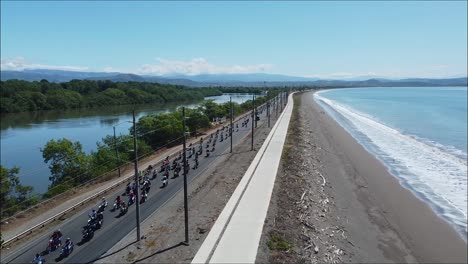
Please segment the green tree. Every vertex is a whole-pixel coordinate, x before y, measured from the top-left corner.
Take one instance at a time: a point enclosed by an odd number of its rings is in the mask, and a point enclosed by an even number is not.
[[[139,119],[137,123],[137,136],[144,140],[148,144],[154,149],[161,147],[164,145],[172,143],[172,141],[182,136],[182,117],[180,112],[176,112],[172,113],[163,113],[146,116]],[[133,130],[133,126],[130,130],[130,134]]]
[[[209,128],[211,125],[210,119],[199,110],[197,109],[186,109],[186,115],[187,119],[186,120],[186,124],[188,127],[190,132],[193,132],[193,136],[197,134],[197,130],[201,128]]]
[[[114,144],[114,138],[111,136],[107,136],[101,140],[102,142],[97,143],[97,151],[91,152],[91,170],[94,177],[100,176],[104,173],[112,170],[116,168],[119,164],[120,159],[120,164],[124,164],[130,162],[134,160],[133,143],[133,136],[129,135],[121,135],[117,137]],[[138,156],[143,156],[153,151],[150,146],[148,146],[146,142],[140,139],[137,139],[137,146]],[[118,159],[115,152],[116,148],[119,154],[119,158]]]
[[[42,155],[44,159],[44,162],[49,164],[49,168],[51,172],[51,176],[49,178],[52,187],[62,182],[64,182],[66,177],[70,178],[74,184],[82,183],[91,177],[88,169],[89,165],[89,159],[82,149],[82,146],[80,142],[72,142],[65,138],[57,140],[51,140],[47,142],[43,149],[41,149]]]
[[[222,117],[224,114],[224,112],[220,105],[216,103],[212,100],[207,100],[203,102],[202,102],[199,107],[198,109],[209,118],[210,121],[217,117]]]
[[[78,93],[73,91],[63,89],[59,89],[49,90],[46,95],[47,97],[47,102],[52,108],[57,109],[79,108],[82,104],[83,100],[82,96]]]
[[[17,211],[37,203],[38,199],[32,195],[33,188],[31,186],[23,185],[21,184],[18,176],[17,175],[19,172],[19,168],[13,167],[15,168],[8,169],[0,165],[0,179],[1,183],[0,188],[0,195],[1,213],[2,217],[11,215]]]

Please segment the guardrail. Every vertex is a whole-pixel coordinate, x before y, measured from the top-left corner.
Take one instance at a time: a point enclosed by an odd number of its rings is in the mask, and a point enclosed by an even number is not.
[[[131,180],[135,177],[132,175],[127,177],[107,188],[86,198],[82,201],[47,219],[22,232],[3,242],[1,247],[3,248],[12,243],[19,240],[23,237],[32,234],[34,230],[42,228],[46,225],[67,214],[68,212],[73,211],[78,207],[83,206],[83,205],[99,196],[100,196],[117,187],[123,183]],[[180,151],[177,147],[167,156],[172,157]],[[239,116],[235,122],[244,117],[251,114],[249,110],[248,112],[243,114]],[[157,167],[156,165],[161,163],[165,158],[158,160],[155,164],[154,162],[155,167]],[[265,103],[256,107],[260,107],[266,104]],[[49,201],[49,199],[43,202]],[[8,219],[10,219],[15,216],[13,216]]]

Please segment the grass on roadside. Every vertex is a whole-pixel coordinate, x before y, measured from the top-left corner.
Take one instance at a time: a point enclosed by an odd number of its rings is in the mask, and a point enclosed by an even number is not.
[[[294,94],[293,97],[294,105],[290,122],[291,125],[289,127],[286,138],[283,148],[283,152],[281,158],[282,161],[286,161],[290,159],[291,150],[293,150],[293,144],[291,144],[297,141],[295,139],[298,133],[299,121],[299,110],[301,103],[300,94]]]
[[[292,248],[292,245],[279,235],[277,234],[272,234],[270,238],[267,242],[267,245],[270,250],[285,251],[287,251]]]

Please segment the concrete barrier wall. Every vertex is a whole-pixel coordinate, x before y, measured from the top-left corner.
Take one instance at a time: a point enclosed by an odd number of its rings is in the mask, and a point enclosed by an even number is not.
[[[277,122],[270,133],[223,210],[191,263],[254,263],[256,258],[258,247],[262,232],[264,223],[273,189],[280,160],[288,129],[293,107],[292,93],[288,99],[288,103]]]

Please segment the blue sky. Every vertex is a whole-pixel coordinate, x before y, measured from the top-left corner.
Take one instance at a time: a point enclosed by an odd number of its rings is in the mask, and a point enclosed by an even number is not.
[[[449,2],[387,2],[383,1],[343,2],[140,2],[127,1],[107,2],[38,2],[34,1],[16,2],[1,1],[1,51],[2,69],[44,68],[98,71],[117,71],[156,75],[214,73],[247,73],[254,72],[277,73],[300,76],[327,77],[379,76],[398,77],[446,77],[467,75],[467,1]]]

